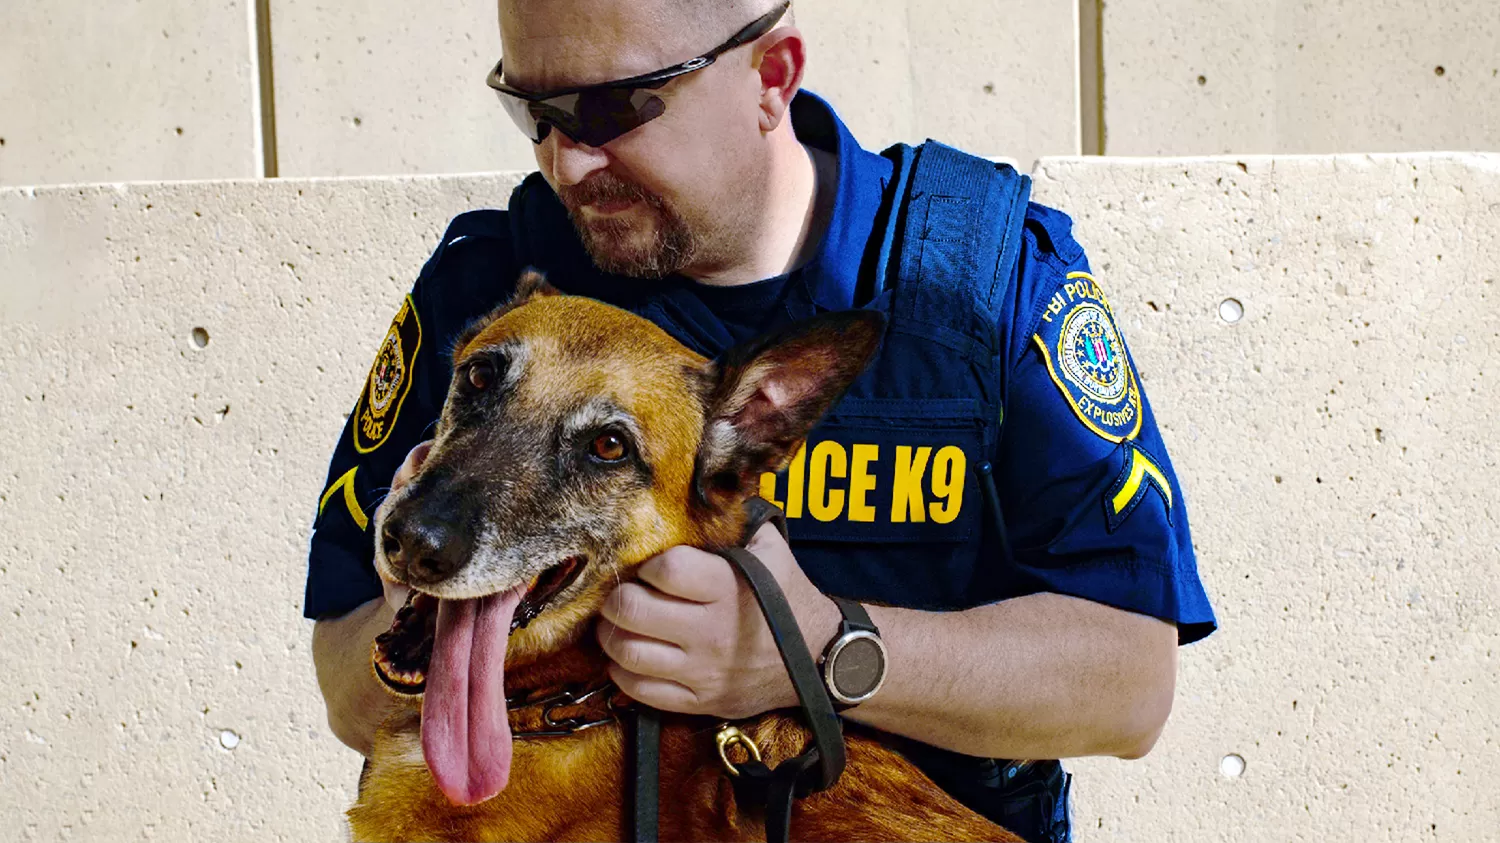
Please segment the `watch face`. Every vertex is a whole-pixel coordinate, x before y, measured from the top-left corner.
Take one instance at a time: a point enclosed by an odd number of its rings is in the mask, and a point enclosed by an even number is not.
[[[861,702],[878,690],[884,679],[886,668],[886,656],[883,645],[877,637],[868,633],[856,633],[846,638],[832,658],[830,681],[837,693],[847,703]]]

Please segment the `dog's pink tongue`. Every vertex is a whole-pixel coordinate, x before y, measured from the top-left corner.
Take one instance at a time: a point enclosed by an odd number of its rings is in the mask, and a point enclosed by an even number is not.
[[[513,615],[525,591],[524,586],[509,592],[478,599],[441,601],[422,706],[422,743],[426,762],[441,790],[457,805],[473,805],[490,798],[506,788],[512,757],[512,740],[503,684],[506,649]]]

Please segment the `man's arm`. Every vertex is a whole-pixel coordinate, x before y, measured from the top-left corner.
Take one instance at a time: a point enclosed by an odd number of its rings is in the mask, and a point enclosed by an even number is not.
[[[313,628],[312,649],[318,682],[325,700],[330,729],[342,743],[368,757],[372,749],[375,730],[395,705],[395,700],[381,685],[371,669],[370,648],[375,637],[390,628],[396,612],[383,597],[367,602],[340,618],[317,621]]]
[[[409,588],[382,580],[383,596],[365,603],[344,615],[315,622],[312,641],[313,658],[318,681],[327,709],[330,728],[341,742],[368,757],[372,749],[375,730],[397,703],[375,676],[371,664],[371,646],[377,636],[391,628],[397,610],[408,600]],[[410,451],[392,479],[391,492],[400,489],[413,477],[431,448],[431,441],[419,443]]]
[[[887,683],[873,699],[845,713],[850,719],[969,755],[1008,758],[1059,758],[1094,755],[1140,758],[1155,744],[1170,711],[1175,684],[1177,632],[1173,624],[1085,600],[1053,594],[1036,594],[958,612],[937,613],[870,606],[870,612],[890,652]],[[753,596],[724,559],[692,548],[677,547],[641,565],[640,582],[623,584],[605,602],[597,636],[612,661],[611,675],[627,694],[655,708],[736,719],[797,704],[795,692]],[[840,612],[803,574],[784,539],[769,525],[758,532],[749,547],[775,575],[815,656],[838,631]]]
[[[1149,752],[1166,723],[1174,695],[1178,639],[1175,625],[1078,598],[1044,592],[949,614],[869,606],[869,611],[889,649],[890,671],[886,684],[873,699],[847,712],[848,718],[956,752],[1003,758],[1060,758],[1100,755],[1137,759]]]

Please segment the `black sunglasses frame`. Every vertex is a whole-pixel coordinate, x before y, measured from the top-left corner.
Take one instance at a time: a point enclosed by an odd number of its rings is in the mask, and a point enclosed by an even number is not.
[[[674,66],[656,71],[623,79],[539,93],[524,91],[508,85],[503,81],[503,57],[494,67],[486,79],[486,85],[500,94],[529,103],[542,103],[548,100],[599,91],[629,89],[659,89],[673,79],[705,68],[713,64],[719,56],[751,42],[771,31],[790,8],[791,0],[786,0],[774,9],[746,26],[725,42],[706,53]],[[557,128],[572,136],[568,130],[549,120],[535,118],[539,124]],[[659,112],[618,133],[622,135],[659,116]],[[533,138],[533,142],[539,144],[545,139],[547,132],[538,130],[539,138]]]

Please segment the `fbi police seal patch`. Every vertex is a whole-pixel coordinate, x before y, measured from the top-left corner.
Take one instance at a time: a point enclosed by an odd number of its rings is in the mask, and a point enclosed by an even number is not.
[[[355,450],[362,454],[370,453],[384,444],[394,426],[413,379],[413,365],[421,343],[421,325],[411,297],[407,296],[381,344],[354,413],[353,434]]]
[[[1139,387],[1120,334],[1114,322],[1108,301],[1091,275],[1075,271],[1047,304],[1033,339],[1040,348],[1050,375],[1080,420],[1093,432],[1112,442],[1122,442],[1134,438],[1139,432],[1142,414]]]

